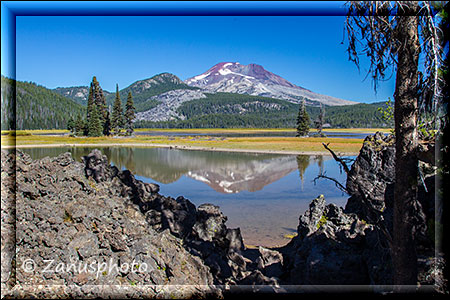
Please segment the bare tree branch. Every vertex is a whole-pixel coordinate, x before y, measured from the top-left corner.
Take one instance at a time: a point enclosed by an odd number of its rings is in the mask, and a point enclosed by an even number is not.
[[[326,143],[322,143],[322,144],[331,154],[336,161],[340,163],[347,175],[350,171],[350,170],[345,161],[341,158],[336,155],[333,150],[332,150],[328,147],[329,143],[325,144]]]
[[[330,180],[334,182],[337,188],[338,188],[343,192],[344,192],[349,195],[349,193],[345,187],[338,181],[334,178],[326,176],[325,173],[321,173],[323,174],[320,174],[316,177],[313,179],[314,185],[316,182],[316,180],[321,179],[326,179]]]

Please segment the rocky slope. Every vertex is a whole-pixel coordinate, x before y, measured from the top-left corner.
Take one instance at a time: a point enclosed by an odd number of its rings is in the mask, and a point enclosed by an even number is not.
[[[87,86],[77,86],[73,87],[60,87],[53,89],[53,91],[67,98],[69,98],[82,105],[87,106],[87,102],[89,94],[89,87]],[[104,90],[103,90],[103,94],[107,97],[113,94],[112,93]]]
[[[161,121],[166,121],[176,119],[184,119],[184,116],[179,114],[177,111],[178,108],[182,103],[196,99],[206,98],[206,96],[203,92],[198,90],[193,90],[179,89],[163,93],[152,97],[147,100],[150,101],[155,101],[157,102],[156,106],[148,110],[141,112],[137,112],[135,121],[143,120],[148,121],[156,122]]]
[[[268,97],[287,100],[291,102],[298,103],[304,99],[308,105],[318,105],[318,103],[329,105],[345,105],[356,104],[356,102],[341,99],[325,95],[318,94],[302,87],[297,86],[289,82],[283,78],[273,73],[266,70],[261,66],[256,64],[243,65],[237,62],[222,62],[217,64],[205,72],[201,74],[185,80],[185,83],[191,86],[201,88],[213,92],[226,92]]]

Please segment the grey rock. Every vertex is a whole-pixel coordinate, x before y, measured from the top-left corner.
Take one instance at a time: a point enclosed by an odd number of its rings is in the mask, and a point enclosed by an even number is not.
[[[15,193],[13,180],[2,180],[2,295],[7,294],[16,297],[43,297],[50,295],[61,297],[80,296],[89,296],[88,285],[121,285],[125,288],[132,288],[136,297],[166,295],[163,291],[157,292],[149,286],[172,284],[195,287],[195,289],[180,288],[179,294],[194,295],[220,295],[221,291],[213,286],[214,280],[210,270],[200,258],[191,254],[182,241],[173,235],[170,230],[157,230],[147,222],[139,204],[153,202],[167,205],[159,211],[169,210],[170,204],[180,211],[175,213],[173,223],[180,227],[172,226],[174,232],[190,232],[195,221],[195,207],[186,199],[169,199],[156,194],[157,186],[142,184],[130,174],[124,176],[108,164],[106,158],[97,150],[85,157],[82,163],[76,162],[66,154],[34,161],[19,151],[17,156],[2,151],[2,176],[9,179],[15,172],[5,164],[17,158],[17,188],[16,197],[10,197]],[[16,258],[15,287],[40,285],[42,288],[15,290],[7,289],[11,278],[14,253]],[[85,271],[99,263],[109,263],[107,270],[92,273]],[[33,272],[25,272],[21,265],[32,258],[36,267]],[[51,291],[43,288],[56,284],[71,288]],[[134,262],[135,269],[146,264],[146,272],[135,272],[131,267]],[[52,261],[53,272],[44,272],[47,261]],[[10,208],[15,198],[16,216],[12,217]],[[139,193],[122,194],[122,190],[133,189]],[[13,231],[15,222],[17,235],[8,235],[8,229]],[[136,285],[149,287],[139,290]],[[129,268],[118,268],[128,264]],[[129,179],[123,183],[121,178]]]

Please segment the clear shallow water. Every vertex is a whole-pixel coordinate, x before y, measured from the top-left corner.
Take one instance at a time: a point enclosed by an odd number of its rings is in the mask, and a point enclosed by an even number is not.
[[[187,198],[197,206],[203,203],[210,203],[220,206],[222,212],[228,217],[227,226],[231,228],[240,227],[246,245],[261,245],[269,247],[284,245],[290,240],[284,236],[296,232],[299,217],[307,208],[310,202],[320,194],[324,195],[327,203],[334,203],[339,206],[345,206],[348,197],[335,187],[333,182],[323,179],[313,182],[314,178],[321,172],[344,183],[346,178],[345,174],[341,174],[338,164],[329,156],[283,155],[182,150],[162,148],[98,147],[112,163],[121,169],[129,169],[141,181],[159,183],[161,195],[176,197],[181,195]],[[48,156],[55,156],[68,151],[78,160],[93,149],[88,147],[64,147],[60,148],[42,148],[22,149],[36,159]]]

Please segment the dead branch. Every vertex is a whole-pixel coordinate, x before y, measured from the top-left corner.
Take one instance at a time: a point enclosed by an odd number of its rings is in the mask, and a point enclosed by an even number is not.
[[[332,150],[328,147],[329,143],[325,144],[326,143],[322,143],[322,144],[325,148],[326,149],[330,152],[334,159],[339,163],[340,163],[347,175],[349,174],[350,170],[349,168],[343,159],[339,157],[335,154],[333,150]]]
[[[326,176],[323,172],[323,174],[319,174],[318,176],[313,179],[315,185],[316,181],[316,180],[321,179],[321,178],[330,180],[334,182],[337,188],[339,188],[341,191],[347,193],[345,194],[349,194],[349,193],[345,187],[338,181],[334,178]]]

